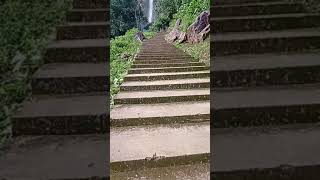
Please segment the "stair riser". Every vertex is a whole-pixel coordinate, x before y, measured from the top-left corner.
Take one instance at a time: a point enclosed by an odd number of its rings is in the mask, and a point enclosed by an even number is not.
[[[44,117],[32,118],[17,118],[13,120],[13,133],[15,136],[22,135],[57,135],[80,134],[103,133],[107,132],[108,123],[107,118],[107,114],[103,115],[73,116]]]
[[[104,92],[108,91],[109,88],[108,83],[108,79],[107,75],[104,77],[93,77],[71,78],[55,78],[37,79],[33,79],[32,82],[32,90],[33,94],[66,94],[81,93],[100,92]]]
[[[139,61],[140,60],[170,60],[170,62],[174,62],[173,61],[175,62],[175,60],[191,60],[191,59],[190,55],[189,57],[172,57],[168,56],[170,57],[165,57],[161,56],[153,57],[146,56],[144,57],[136,57],[135,59]]]
[[[134,91],[151,90],[165,90],[180,89],[184,89],[201,88],[208,88],[210,87],[210,83],[193,83],[191,84],[181,84],[163,85],[159,85],[141,86],[121,86],[120,89],[122,91]]]
[[[186,54],[180,51],[181,52],[170,52],[167,51],[163,52],[141,52],[140,51],[139,56],[178,56],[176,55],[182,56],[186,56]]]
[[[292,84],[315,83],[320,83],[320,66],[313,66],[311,67],[288,68],[276,69],[254,70],[231,71],[227,72],[226,71],[214,72],[212,74],[213,81],[212,86],[217,88],[226,87],[251,87],[273,85],[285,85]]]
[[[57,28],[57,40],[65,40],[84,39],[99,39],[108,38],[110,32],[109,31],[109,25],[91,25],[87,26],[83,25],[85,26],[61,26]]]
[[[114,100],[115,104],[145,104],[164,103],[180,102],[191,101],[205,101],[210,100],[210,95],[191,95],[189,96],[180,96],[166,97],[162,97],[144,98],[139,98],[121,99],[116,99]]]
[[[303,12],[305,11],[303,5],[299,4],[287,3],[289,4],[277,4],[265,6],[260,5],[250,6],[221,6],[211,7],[210,10],[212,12],[212,16],[210,17],[217,17],[238,16],[243,16],[258,15],[277,14],[296,13]]]
[[[211,56],[222,56],[226,55],[247,54],[257,54],[266,53],[289,52],[300,52],[310,50],[314,50],[320,48],[320,36],[313,37],[303,37],[279,38],[257,39],[246,40],[224,41],[220,41],[212,42],[214,46],[211,47]]]
[[[168,157],[153,161],[147,161],[144,159],[140,159],[129,161],[111,162],[110,165],[111,175],[112,173],[127,172],[136,172],[142,169],[148,169],[166,167],[171,166],[175,166],[179,167],[179,166],[203,163],[207,164],[210,160],[210,153],[205,153],[201,154],[191,154],[182,156]],[[209,167],[208,170],[209,172]]]
[[[45,62],[48,63],[56,63],[60,62],[64,63],[69,62],[108,62],[109,60],[109,51],[107,45],[105,46],[107,47],[94,47],[74,48],[53,48],[47,49],[47,51],[45,57]]]
[[[183,55],[171,54],[173,55],[167,54],[161,54],[157,55],[155,54],[152,54],[148,55],[138,55],[137,58],[140,59],[166,59],[170,58],[171,59],[186,58],[191,58],[191,57],[187,55]]]
[[[253,19],[247,19],[217,20],[212,19],[211,24],[215,27],[213,30],[214,33],[231,32],[235,32],[256,31],[279,30],[289,29],[302,28],[306,28],[315,27],[319,25],[320,23],[316,23],[316,22],[320,22],[320,16],[306,16],[308,17],[292,18],[287,17],[285,18],[275,18]]]
[[[209,67],[188,67],[186,68],[180,67],[176,68],[170,69],[147,69],[135,70],[133,69],[129,70],[128,74],[137,74],[152,73],[156,73],[173,72],[181,72],[198,71],[209,70]]]
[[[152,68],[167,67],[178,67],[193,66],[202,66],[205,64],[199,63],[180,63],[176,64],[172,63],[170,64],[134,64],[130,67],[135,68]]]
[[[215,0],[217,1],[212,1],[211,4],[211,6],[214,5],[212,6],[217,5],[235,5],[247,3],[254,3],[269,2],[279,2],[279,0]]]
[[[173,59],[169,60],[142,60],[136,59],[134,62],[134,64],[139,64],[152,65],[165,64],[180,63],[187,63],[190,61],[186,60]]]
[[[316,165],[304,166],[296,166],[298,167],[291,166],[287,168],[283,168],[285,167],[279,165],[279,167],[273,168],[248,169],[231,171],[219,172],[217,172],[211,173],[210,177],[214,179],[221,180],[258,180],[256,179],[263,180],[303,180],[301,179],[310,180],[317,180],[318,178],[318,173],[320,169],[320,166],[315,164]]]
[[[312,105],[287,106],[274,107],[246,108],[222,109],[217,110],[211,109],[211,113],[214,117],[213,126],[211,127],[218,128],[241,127],[272,125],[283,125],[287,124],[308,123],[315,123],[320,122],[320,104],[316,104]]]
[[[70,22],[99,22],[106,21],[110,19],[110,15],[109,11],[105,10],[107,11],[86,11],[88,12],[72,11],[68,12],[67,17],[67,21]]]
[[[171,80],[180,79],[197,78],[201,78],[210,77],[210,73],[204,73],[198,74],[194,73],[196,74],[189,74],[175,75],[171,75],[153,76],[135,77],[128,77],[128,76],[123,79],[126,81],[146,81],[163,80]]]
[[[103,8],[107,8],[110,6],[108,6],[110,2],[110,0],[74,0],[73,3],[73,8],[86,9],[92,9]]]
[[[181,123],[179,124],[188,123],[202,122],[206,122],[210,121],[210,115],[208,114],[198,114],[200,115],[187,116],[167,117],[158,117],[144,118],[140,118],[120,119],[110,119],[111,127],[117,127],[134,126],[147,125],[168,124]]]

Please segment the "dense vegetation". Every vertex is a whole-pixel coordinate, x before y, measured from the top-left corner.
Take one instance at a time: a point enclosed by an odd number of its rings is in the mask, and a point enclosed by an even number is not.
[[[48,41],[49,35],[53,32],[55,25],[61,23],[70,4],[70,0],[27,0],[6,0],[0,2],[0,85],[0,143],[10,135],[10,117],[18,105],[30,92],[29,78],[32,73],[41,63],[41,56]]]
[[[139,29],[135,28],[128,31],[127,31],[125,35],[116,37],[111,40],[110,55],[111,53],[110,66],[110,90],[111,104],[113,104],[113,98],[119,90],[120,85],[123,81],[124,76],[126,75],[129,68],[132,64],[134,57],[138,52],[141,46],[141,42],[137,41],[134,37],[138,30]],[[146,38],[150,38],[156,33],[150,32],[144,32],[144,34]]]
[[[177,19],[181,20],[180,30],[186,32],[188,27],[192,24],[200,13],[206,10],[209,10],[210,4],[210,0],[158,0],[155,5],[156,19],[152,27],[153,30],[158,31],[167,27],[169,27],[169,31],[174,26]],[[186,43],[180,44],[175,44],[176,46],[192,56],[192,57],[205,63],[208,65],[210,64],[210,37],[203,42],[196,44],[190,44]]]
[[[173,26],[175,22],[178,18],[182,20],[181,28],[185,31],[189,25],[193,24],[192,23],[195,19],[201,12],[205,10],[209,10],[210,2],[210,0],[159,0],[155,2],[155,13],[156,19],[152,27],[153,30],[158,31],[161,29],[164,29],[170,26]]]
[[[147,18],[144,16],[143,11],[143,2],[140,0],[111,0],[110,12],[111,18],[111,37],[113,37],[123,35],[130,29],[134,28],[135,27],[141,29],[143,25],[147,23]]]

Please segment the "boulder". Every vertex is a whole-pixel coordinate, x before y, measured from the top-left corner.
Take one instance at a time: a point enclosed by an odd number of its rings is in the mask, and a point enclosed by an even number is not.
[[[181,21],[179,18],[176,22],[175,26],[174,27],[170,33],[166,36],[166,40],[171,43],[172,43],[179,38],[180,34],[179,28],[181,23]]]
[[[208,35],[210,31],[210,12],[208,11],[204,11],[198,16],[195,22],[190,25],[187,31],[187,41],[190,43],[197,43],[203,41]]]
[[[141,42],[145,39],[146,39],[144,35],[141,31],[140,31],[136,33],[135,38],[137,40]]]

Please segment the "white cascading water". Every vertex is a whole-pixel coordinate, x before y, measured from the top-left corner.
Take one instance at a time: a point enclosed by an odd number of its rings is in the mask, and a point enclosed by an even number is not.
[[[153,14],[153,0],[149,0],[149,4],[148,17],[148,22],[151,23],[152,22]]]

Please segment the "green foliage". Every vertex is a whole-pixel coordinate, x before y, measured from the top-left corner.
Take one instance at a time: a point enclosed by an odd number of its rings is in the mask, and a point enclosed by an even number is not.
[[[55,26],[63,21],[66,11],[71,4],[70,0],[27,0],[8,0],[0,2],[0,86],[0,144],[6,137],[10,135],[10,117],[17,106],[29,93],[30,87],[29,82],[31,73],[41,64],[41,56],[48,41],[48,37],[53,31]]]
[[[209,10],[210,4],[210,0],[192,0],[188,3],[184,4],[183,3],[180,7],[177,13],[173,16],[173,20],[171,22],[171,27],[174,26],[175,23],[177,19],[181,19],[181,29],[182,31],[186,31],[187,29],[203,11],[208,10]]]
[[[111,37],[122,35],[127,31],[130,29],[135,27],[141,29],[140,27],[147,22],[147,18],[144,15],[142,10],[142,6],[144,6],[137,0],[111,0],[110,14],[111,16]]]
[[[127,74],[128,70],[132,64],[134,57],[138,52],[141,46],[141,43],[134,38],[135,34],[139,31],[135,28],[126,32],[126,34],[122,36],[115,37],[115,38],[111,40],[110,53],[111,60],[110,65],[110,88],[111,106],[113,103],[113,97],[118,93],[120,89],[120,85],[122,84],[124,76]],[[146,38],[150,38],[154,36],[156,34],[153,32],[143,32],[146,37]],[[128,58],[123,58],[124,54]]]
[[[155,1],[154,9],[156,18],[151,28],[154,31],[158,31],[161,29],[163,29],[169,26],[170,21],[172,20],[173,16],[178,10],[182,4],[185,4],[189,2],[191,0],[159,0]]]

